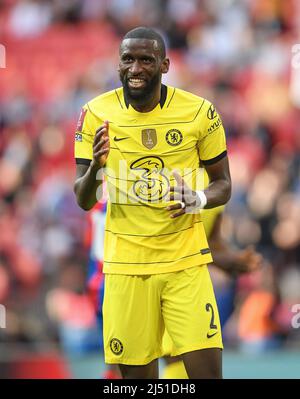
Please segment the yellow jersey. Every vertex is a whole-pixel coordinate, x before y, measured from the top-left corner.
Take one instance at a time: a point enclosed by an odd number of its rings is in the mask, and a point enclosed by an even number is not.
[[[104,170],[109,195],[106,221],[104,247],[104,273],[142,275],[172,272],[211,262],[212,258],[208,245],[200,213],[188,214],[172,219],[166,208],[170,203],[168,199],[169,187],[175,183],[171,172],[175,169],[179,171],[187,184],[194,189],[203,189],[204,185],[203,171],[199,164],[213,164],[227,155],[225,135],[221,120],[214,106],[205,99],[180,89],[162,85],[161,100],[152,111],[144,113],[136,111],[124,98],[123,87],[103,94],[88,102],[83,108],[78,123],[75,138],[75,157],[77,163],[89,164],[93,156],[92,146],[95,133],[105,120],[109,121],[110,150]]]

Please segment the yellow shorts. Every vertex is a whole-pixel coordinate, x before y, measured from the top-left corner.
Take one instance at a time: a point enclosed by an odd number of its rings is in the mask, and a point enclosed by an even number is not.
[[[203,265],[176,272],[151,275],[127,275],[105,274],[105,291],[103,309],[103,326],[105,362],[112,364],[144,365],[166,354],[176,355],[205,348],[223,348],[219,317],[213,289],[207,266]],[[168,351],[163,349],[162,340],[165,330],[169,333],[172,343],[172,348]]]

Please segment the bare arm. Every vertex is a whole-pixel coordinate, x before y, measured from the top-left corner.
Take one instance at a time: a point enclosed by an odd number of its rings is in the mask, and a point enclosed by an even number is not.
[[[213,254],[214,265],[226,272],[232,275],[234,275],[251,272],[261,268],[263,260],[262,256],[258,253],[251,247],[247,247],[246,249],[242,250],[235,250],[231,248],[229,244],[224,241],[221,236],[221,229],[222,215],[219,215],[216,220],[211,234],[209,238],[209,244]]]
[[[74,191],[76,195],[78,205],[85,210],[90,210],[102,196],[102,178],[101,170],[97,169],[97,167],[93,167],[92,162],[89,166],[80,164],[76,165],[76,178],[74,186]]]
[[[211,165],[204,165],[209,178],[210,183],[204,191],[207,199],[207,204],[204,208],[212,208],[226,204],[229,200],[231,195],[231,180],[228,161],[228,157],[226,156],[219,161]]]
[[[85,210],[90,210],[102,196],[102,169],[107,159],[109,151],[108,122],[105,122],[96,132],[93,145],[93,158],[89,166],[78,164],[76,168],[76,178],[74,186],[74,191],[76,195],[77,202],[80,207]]]
[[[207,172],[210,180],[210,184],[204,191],[207,201],[205,208],[212,208],[223,205],[230,199],[231,193],[231,181],[227,155],[226,156],[214,164],[205,166]],[[178,185],[170,188],[170,200],[172,201],[177,200],[181,202],[167,207],[167,211],[180,210],[171,216],[172,218],[180,216],[186,213],[194,213],[197,209],[201,208],[201,200],[198,194],[194,191],[186,184],[181,176],[175,171],[173,174]],[[182,203],[184,204],[184,208],[182,208]]]

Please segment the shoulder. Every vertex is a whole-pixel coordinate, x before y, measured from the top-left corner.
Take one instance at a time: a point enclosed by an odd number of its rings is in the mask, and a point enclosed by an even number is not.
[[[84,108],[89,110],[91,113],[97,112],[105,107],[105,108],[109,107],[113,107],[115,105],[119,107],[119,103],[123,88],[117,88],[110,91],[103,93],[87,102],[84,106]]]
[[[174,91],[174,105],[179,105],[183,106],[196,107],[201,115],[207,113],[210,108],[214,108],[213,104],[207,99],[198,95],[195,94],[188,91],[186,91],[176,87],[172,87],[168,86],[170,90]]]
[[[202,97],[192,93],[179,88],[175,87],[168,86],[169,89],[173,91],[174,89],[174,99],[175,101],[179,101],[191,104],[199,104],[203,103],[207,100]]]
[[[187,91],[181,89],[168,86],[168,88],[172,94],[170,95],[171,99],[168,104],[167,108],[177,114],[184,114],[186,119],[189,119],[189,121],[195,121],[202,124],[209,124],[213,121],[215,121],[218,116],[217,112],[213,104],[209,100],[205,98]]]

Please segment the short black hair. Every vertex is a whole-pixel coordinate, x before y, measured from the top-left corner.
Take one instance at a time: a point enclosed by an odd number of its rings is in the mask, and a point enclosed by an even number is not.
[[[153,40],[157,41],[158,47],[159,52],[162,59],[166,58],[166,48],[165,43],[163,38],[158,32],[151,28],[145,27],[138,27],[131,30],[125,34],[122,40],[122,41],[126,39],[146,39]]]

